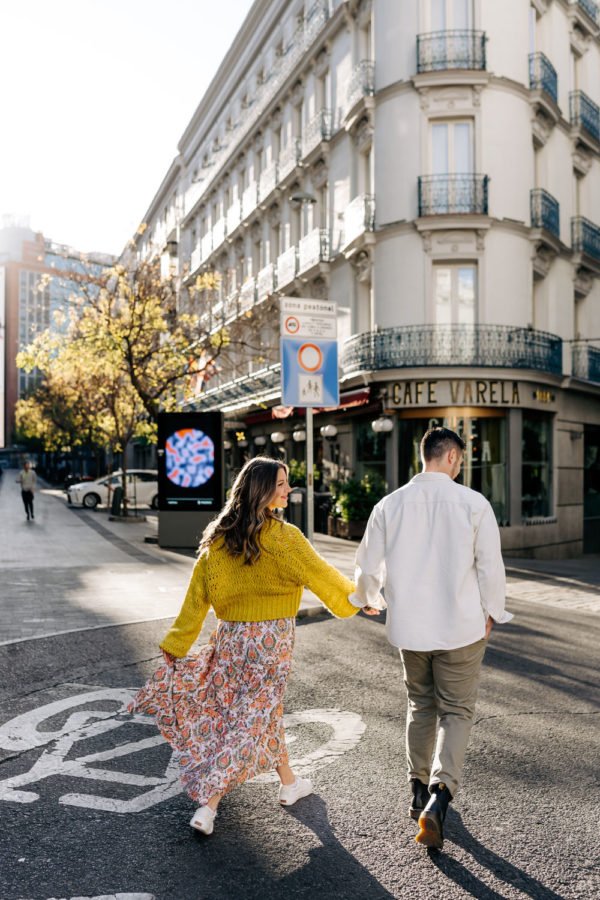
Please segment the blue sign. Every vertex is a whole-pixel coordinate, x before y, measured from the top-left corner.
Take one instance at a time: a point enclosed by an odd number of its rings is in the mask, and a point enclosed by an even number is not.
[[[298,338],[298,339],[281,339],[282,385],[282,403],[289,406],[304,407],[330,407],[339,405],[338,354],[337,341]]]
[[[306,407],[332,407],[339,405],[337,322],[336,304],[326,301],[296,298],[281,298],[281,339],[282,403],[287,406]]]

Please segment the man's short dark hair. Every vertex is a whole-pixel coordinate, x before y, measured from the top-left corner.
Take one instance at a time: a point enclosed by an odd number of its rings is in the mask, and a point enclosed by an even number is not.
[[[463,439],[455,432],[445,427],[434,427],[426,432],[421,441],[420,447],[421,455],[425,462],[440,458],[454,448],[462,453],[466,450],[466,445]]]

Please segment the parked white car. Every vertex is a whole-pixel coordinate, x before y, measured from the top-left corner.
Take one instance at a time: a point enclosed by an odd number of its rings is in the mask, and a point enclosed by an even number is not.
[[[71,485],[67,491],[69,504],[80,506],[90,509],[94,509],[99,505],[109,506],[112,501],[112,495],[115,488],[122,485],[122,471],[120,470],[95,481],[87,481]],[[147,505],[154,509],[158,509],[158,491],[157,470],[132,469],[127,471],[127,493],[128,503],[131,507]]]

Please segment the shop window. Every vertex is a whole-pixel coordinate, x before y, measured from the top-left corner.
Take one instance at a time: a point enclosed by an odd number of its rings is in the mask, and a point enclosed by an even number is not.
[[[586,426],[584,432],[584,553],[600,553],[600,426]]]
[[[552,499],[552,417],[545,414],[538,414],[528,411],[523,417],[522,444],[522,517],[526,519],[552,516]]]
[[[498,416],[489,417],[485,416],[471,417],[461,415],[459,411],[455,414],[430,418],[406,419],[400,421],[400,483],[404,484],[422,470],[419,448],[422,437],[429,428],[440,426],[448,427],[459,434],[467,445],[461,474],[457,481],[483,494],[490,503],[499,525],[508,525],[508,499],[506,418]]]
[[[361,423],[357,428],[356,476],[361,478],[368,474],[379,475],[385,480],[386,476],[386,445],[387,435],[374,432],[370,423]]]

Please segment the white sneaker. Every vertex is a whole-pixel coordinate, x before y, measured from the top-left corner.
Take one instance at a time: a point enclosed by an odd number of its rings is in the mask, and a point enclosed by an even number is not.
[[[214,820],[216,816],[216,811],[213,811],[209,806],[203,806],[197,809],[189,823],[192,828],[206,835],[212,834],[214,827]]]
[[[297,776],[295,782],[290,785],[281,785],[279,791],[279,802],[283,805],[290,806],[300,799],[313,793],[313,787],[312,782],[308,779]]]

